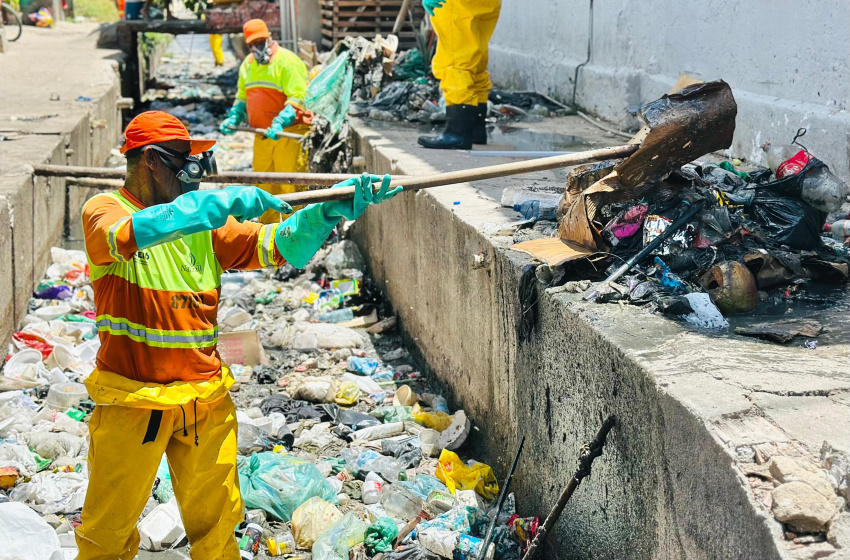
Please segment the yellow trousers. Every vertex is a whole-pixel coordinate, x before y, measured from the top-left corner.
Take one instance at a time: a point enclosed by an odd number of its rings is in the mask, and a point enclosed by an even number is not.
[[[501,6],[501,0],[447,0],[443,6],[436,9],[431,21],[438,37],[437,49],[432,64],[433,73],[440,81],[440,85],[447,105],[463,104],[474,105],[487,102],[492,85],[488,71],[488,45],[497,23]]]
[[[305,160],[302,156],[301,146],[297,140],[286,138],[274,140],[256,134],[253,151],[253,171],[258,172],[294,172],[306,170]],[[307,187],[288,184],[259,184],[260,188],[274,195],[306,191]],[[278,211],[268,210],[258,219],[262,223],[279,223],[283,217]],[[295,132],[301,134],[310,129],[304,125],[296,125],[287,129],[287,132]],[[294,207],[295,211],[301,207]]]
[[[218,34],[209,34],[209,43],[214,57],[216,66],[223,66],[225,61],[224,52],[222,48],[222,35]]]
[[[148,500],[163,453],[167,458],[175,495],[190,544],[192,560],[238,560],[240,555],[233,531],[244,517],[236,465],[237,449],[237,425],[235,408],[229,394],[216,401],[159,410],[121,406],[97,405],[90,421],[89,484],[82,513],[82,525],[77,528],[78,560],[132,560],[137,555],[140,539],[136,524]]]

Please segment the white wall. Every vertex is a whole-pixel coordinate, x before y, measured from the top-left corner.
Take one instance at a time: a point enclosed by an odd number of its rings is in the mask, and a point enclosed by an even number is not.
[[[800,126],[809,130],[803,143],[846,180],[850,180],[850,115],[846,109],[850,98],[850,1],[838,0],[594,0],[594,31],[591,62],[579,72],[577,103],[589,111],[627,127],[636,125],[626,109],[662,96],[683,72],[703,80],[725,79],[733,88],[739,108],[733,155],[764,164],[759,146],[765,141],[788,142]],[[586,59],[589,0],[503,0],[500,20],[490,45],[490,69],[497,84],[533,89],[568,102],[571,96],[575,66]]]

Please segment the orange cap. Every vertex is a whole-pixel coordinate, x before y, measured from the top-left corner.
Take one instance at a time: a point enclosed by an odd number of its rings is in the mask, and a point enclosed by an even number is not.
[[[258,39],[269,38],[270,34],[269,30],[265,22],[260,19],[253,19],[246,22],[243,26],[244,37],[247,44],[249,44]]]
[[[210,149],[216,142],[215,140],[199,139],[191,139],[187,130],[180,120],[173,116],[161,111],[148,111],[138,115],[129,123],[124,133],[125,142],[119,152],[123,154],[130,150],[152,144],[156,144],[172,140],[184,140],[191,142],[191,155],[197,155]]]

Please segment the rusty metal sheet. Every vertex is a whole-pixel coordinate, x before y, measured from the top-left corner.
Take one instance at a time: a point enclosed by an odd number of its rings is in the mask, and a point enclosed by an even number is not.
[[[709,153],[730,147],[734,133],[737,106],[729,84],[721,80],[689,86],[676,93],[667,95],[642,107],[638,117],[650,129],[639,150],[616,167],[621,185],[629,187],[660,180],[677,168]]]

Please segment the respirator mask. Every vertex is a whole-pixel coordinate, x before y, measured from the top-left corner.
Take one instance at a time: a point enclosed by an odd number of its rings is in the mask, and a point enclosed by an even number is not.
[[[201,182],[203,178],[209,176],[217,174],[217,166],[213,151],[207,151],[197,155],[184,156],[184,154],[156,145],[150,145],[146,147],[155,150],[168,168],[173,171],[180,182],[184,193],[198,190]],[[168,156],[179,158],[184,160],[182,167],[177,166]]]
[[[258,64],[265,65],[269,64],[272,52],[271,41],[267,40],[260,45],[250,47],[252,53],[254,57]]]

